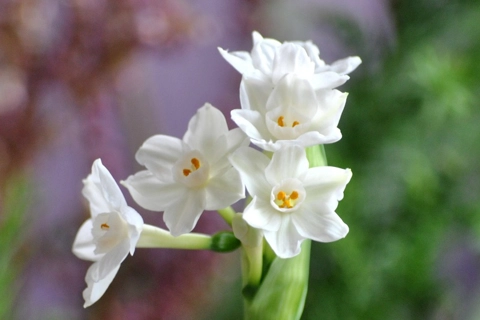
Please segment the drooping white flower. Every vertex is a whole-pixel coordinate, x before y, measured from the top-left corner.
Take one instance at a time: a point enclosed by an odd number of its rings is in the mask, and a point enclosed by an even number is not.
[[[299,254],[302,241],[308,239],[323,242],[335,241],[345,237],[348,232],[348,227],[335,212],[339,200],[343,199],[343,192],[352,175],[351,171],[327,166],[310,168],[304,149],[299,146],[292,145],[275,152],[271,160],[260,152],[250,148],[241,148],[230,157],[231,163],[240,173],[252,200],[243,213],[243,219],[251,226],[262,230],[267,241],[278,256],[282,258],[289,258]]]
[[[337,128],[346,100],[347,94],[334,89],[333,90],[315,91],[310,82],[293,74],[288,74],[281,79],[268,97],[265,108],[256,108],[238,109],[231,111],[232,119],[249,137],[254,144],[265,150],[276,151],[293,141],[305,147],[336,142],[341,138],[341,131]],[[241,97],[247,93],[241,91]]]
[[[164,220],[172,235],[177,236],[191,231],[196,224],[203,210],[217,210],[227,207],[244,197],[244,186],[239,174],[231,165],[228,160],[228,156],[240,146],[248,144],[248,140],[240,129],[228,130],[226,120],[221,112],[209,104],[205,104],[189,122],[188,130],[181,141],[177,138],[163,135],[157,135],[147,139],[137,152],[136,158],[139,163],[143,165],[148,169],[129,177],[123,184],[128,188],[134,200],[144,208],[155,211],[164,211]]]
[[[336,61],[331,65],[327,65],[320,57],[320,52],[317,46],[310,41],[304,42],[287,42],[281,43],[275,39],[263,38],[257,31],[252,32],[253,42],[253,47],[250,53],[242,51],[229,52],[223,49],[219,48],[221,55],[238,71],[243,75],[244,79],[251,79],[257,83],[261,83],[264,88],[275,86],[282,77],[289,73],[294,73],[303,78],[311,82],[314,89],[332,89],[346,82],[350,78],[346,75],[353,71],[362,62],[359,57],[349,57]]]
[[[77,257],[94,262],[89,268],[85,279],[88,287],[82,292],[85,301],[84,308],[96,302],[105,292],[115,276],[121,264],[128,254],[133,254],[141,233],[143,225],[143,219],[134,209],[128,206],[121,191],[108,170],[103,165],[99,158],[92,164],[92,172],[84,181],[83,195],[89,202],[91,218],[85,221],[77,233],[73,246],[73,252]]]

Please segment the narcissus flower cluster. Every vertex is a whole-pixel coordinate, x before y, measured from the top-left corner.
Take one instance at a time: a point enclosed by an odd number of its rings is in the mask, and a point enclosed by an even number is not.
[[[219,48],[220,53],[242,76],[240,87],[241,109],[231,111],[231,117],[239,127],[230,131],[223,113],[207,103],[193,116],[182,139],[160,134],[148,138],[136,153],[136,159],[145,169],[130,176],[121,182],[140,206],[148,210],[162,212],[167,230],[144,224],[140,215],[127,204],[118,185],[99,159],[94,162],[91,173],[84,181],[83,195],[89,201],[91,217],[81,227],[74,242],[73,251],[79,258],[94,261],[86,275],[87,288],[84,292],[85,306],[89,306],[101,297],[115,276],[121,263],[129,253],[133,255],[136,247],[153,247],[226,251],[235,249],[241,244],[251,254],[258,254],[264,238],[278,258],[292,258],[300,253],[302,242],[306,239],[322,242],[331,242],[345,237],[349,229],[335,211],[352,174],[350,170],[326,166],[313,166],[306,149],[338,141],[342,137],[338,125],[348,95],[335,89],[349,79],[348,74],[361,63],[359,57],[350,57],[327,65],[320,57],[318,48],[311,42],[279,42],[254,32],[252,52],[230,52]],[[217,210],[235,232],[230,235],[234,241],[221,241],[232,245],[228,248],[215,248],[215,236],[191,233],[204,210]],[[237,213],[229,206],[246,197],[245,188],[248,192],[247,204],[243,212]],[[257,285],[261,278],[257,273],[256,279]],[[251,142],[256,148],[248,147]]]

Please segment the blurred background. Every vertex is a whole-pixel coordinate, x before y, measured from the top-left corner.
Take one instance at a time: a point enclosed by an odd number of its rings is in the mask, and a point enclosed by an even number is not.
[[[282,40],[312,40],[321,49],[321,58],[328,63],[350,55],[359,55],[364,62],[341,89],[350,93],[340,125],[344,137],[340,142],[326,147],[330,165],[352,168],[354,176],[337,211],[351,229],[346,239],[330,244],[313,243],[309,291],[302,319],[480,319],[480,110],[478,101],[480,88],[480,3],[475,0],[297,0],[229,0],[0,0],[0,319],[241,319],[239,253],[219,254],[170,250],[137,250],[133,257],[128,257],[104,297],[89,309],[83,309],[84,276],[89,264],[76,258],[70,251],[76,231],[89,214],[81,196],[82,180],[88,175],[93,160],[100,157],[118,181],[139,170],[133,155],[146,138],[157,133],[182,136],[194,111],[208,101],[229,115],[230,109],[239,108],[238,90],[241,76],[217,53],[217,46],[232,50],[251,50],[251,31]],[[196,231],[213,232],[227,227],[215,214],[203,214]],[[147,223],[162,225],[161,214],[139,210]]]

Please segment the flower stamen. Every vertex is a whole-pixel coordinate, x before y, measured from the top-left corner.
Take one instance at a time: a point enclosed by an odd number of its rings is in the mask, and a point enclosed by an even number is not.
[[[191,161],[192,165],[196,168],[194,169],[199,169],[200,167],[200,161],[196,158],[192,158]]]
[[[293,191],[291,194],[287,194],[283,191],[279,191],[277,194],[277,201],[275,201],[279,208],[287,208],[289,209],[294,207],[297,199],[299,198],[299,195],[297,191]]]
[[[283,127],[285,127],[285,123],[284,121],[285,117],[284,116],[280,116],[277,120],[277,122],[278,126]],[[292,128],[300,124],[300,122],[295,120],[296,121],[293,121],[291,126]]]
[[[189,176],[192,172],[197,170],[200,168],[201,164],[200,165],[200,160],[196,158],[192,158],[190,162],[191,162],[192,166],[188,170],[187,168],[183,169],[183,175],[185,176]]]
[[[106,223],[102,223],[104,224],[100,224],[102,225],[100,226],[102,230],[109,230],[110,226]]]

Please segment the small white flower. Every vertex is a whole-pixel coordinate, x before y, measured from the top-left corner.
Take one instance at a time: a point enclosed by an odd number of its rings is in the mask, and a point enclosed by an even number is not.
[[[240,146],[248,144],[248,140],[239,128],[228,131],[226,120],[221,112],[209,104],[205,104],[190,121],[188,129],[182,140],[177,138],[163,135],[157,135],[147,139],[137,152],[136,158],[139,163],[143,165],[148,169],[129,177],[123,184],[128,188],[134,200],[144,208],[155,211],[164,211],[164,220],[172,235],[177,236],[191,231],[196,224],[203,210],[216,210],[224,208],[244,197],[244,186],[239,174],[231,165],[228,160],[228,156]]]
[[[320,52],[317,46],[310,41],[304,42],[287,42],[281,43],[276,40],[262,37],[259,33],[254,31],[252,35],[253,39],[253,47],[250,53],[243,51],[229,52],[223,49],[219,48],[221,55],[238,71],[244,76],[244,80],[250,78],[257,82],[262,82],[265,87],[271,86],[275,86],[282,77],[289,73],[294,73],[301,77],[310,81],[315,89],[332,89],[346,82],[350,78],[346,75],[353,71],[361,62],[360,57],[349,57],[335,62],[331,65],[327,65],[319,56]]]
[[[282,258],[290,258],[300,253],[300,246],[304,238],[322,242],[331,242],[345,237],[348,232],[348,227],[335,212],[339,200],[343,199],[343,192],[352,175],[349,169],[345,170],[328,166],[310,168],[304,149],[298,146],[292,145],[275,152],[271,160],[260,152],[250,148],[241,148],[230,157],[231,163],[240,173],[252,200],[243,213],[243,219],[251,226],[262,230],[267,241],[278,256]]]
[[[269,96],[264,108],[258,106],[251,108],[238,109],[231,112],[233,121],[248,135],[252,143],[265,150],[276,151],[293,141],[305,147],[336,142],[341,138],[341,131],[337,128],[346,100],[347,94],[336,90],[315,91],[308,81],[293,74],[287,74],[277,84]],[[241,96],[247,101],[246,92],[241,90]]]
[[[128,254],[133,254],[143,227],[143,219],[134,209],[128,206],[121,191],[108,170],[103,165],[99,158],[92,164],[92,172],[84,181],[84,186],[82,193],[89,202],[91,218],[85,221],[77,233],[73,246],[73,252],[77,257],[94,262],[87,271],[86,279],[87,287],[83,293],[85,302],[84,307],[88,307],[97,301],[105,292],[115,276],[121,264]]]

